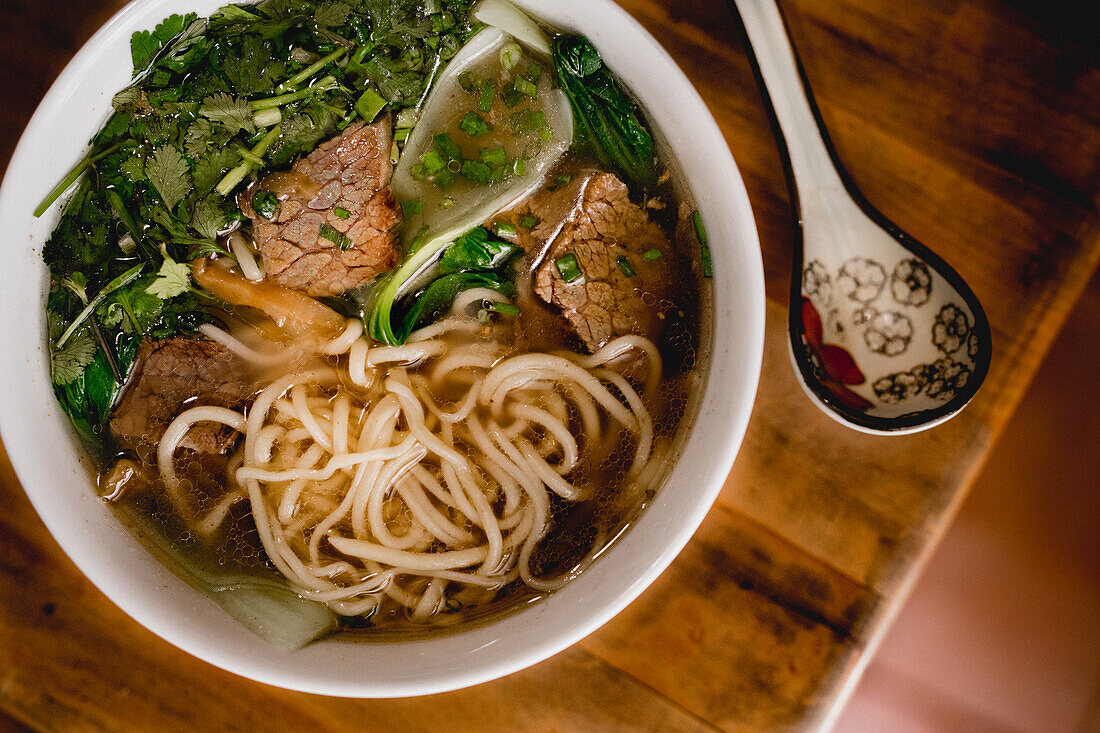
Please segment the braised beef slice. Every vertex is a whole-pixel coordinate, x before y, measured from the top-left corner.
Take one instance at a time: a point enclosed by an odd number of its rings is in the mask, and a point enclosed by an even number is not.
[[[239,409],[256,390],[257,385],[251,378],[248,363],[213,340],[197,337],[175,337],[160,341],[142,341],[137,357],[135,371],[110,421],[110,430],[120,446],[149,459],[171,421],[188,406],[206,405]],[[180,447],[204,453],[221,452],[233,438],[233,431],[222,424],[203,422],[195,425],[181,442]]]
[[[392,171],[392,125],[389,114],[370,126],[360,123],[349,126],[342,134],[323,143],[310,154],[297,160],[289,171],[272,173],[240,198],[241,209],[253,222],[253,235],[261,253],[267,275],[280,284],[303,291],[312,296],[336,295],[358,287],[397,265],[399,256],[394,229],[401,219],[400,205],[389,187]],[[280,203],[271,221],[256,213],[252,200],[259,189],[275,194]],[[345,249],[321,234],[325,224],[346,237]]]
[[[565,225],[548,252],[536,274],[534,290],[541,299],[558,307],[587,350],[593,353],[615,336],[637,334],[654,338],[661,328],[661,303],[669,289],[669,242],[659,226],[652,221],[644,210],[630,201],[626,185],[614,175],[603,173],[590,179],[572,220]],[[556,262],[569,253],[576,257],[582,276],[569,283],[562,277]],[[661,257],[647,261],[642,255],[653,248],[662,251]]]

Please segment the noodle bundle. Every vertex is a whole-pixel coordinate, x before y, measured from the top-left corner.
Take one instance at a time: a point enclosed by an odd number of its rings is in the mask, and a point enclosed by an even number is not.
[[[233,503],[247,500],[266,554],[297,592],[346,616],[371,615],[383,607],[401,609],[418,622],[490,600],[500,590],[518,581],[537,593],[552,590],[581,570],[589,558],[557,578],[540,577],[533,569],[532,556],[551,524],[552,503],[589,500],[598,488],[569,480],[582,459],[597,460],[627,443],[629,448],[623,495],[653,479],[646,467],[654,451],[654,423],[633,383],[609,365],[641,356],[648,386],[660,379],[661,361],[654,344],[638,335],[618,338],[592,356],[534,353],[508,356],[498,340],[477,337],[486,328],[464,313],[469,297],[456,302],[449,318],[415,332],[404,346],[370,346],[358,320],[349,321],[344,333],[317,349],[337,362],[280,376],[262,389],[245,412],[197,405],[178,415],[159,445],[158,464],[170,496],[179,496],[172,458],[188,428],[201,421],[219,422],[245,434],[230,464],[229,493],[200,522],[208,531],[223,521]],[[256,364],[270,364],[273,360],[222,331],[214,338]]]

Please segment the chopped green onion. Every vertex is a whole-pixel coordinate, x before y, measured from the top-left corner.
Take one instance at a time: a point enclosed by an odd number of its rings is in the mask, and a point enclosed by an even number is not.
[[[368,123],[373,122],[380,112],[385,108],[387,101],[372,87],[368,87],[360,97],[354,107],[355,111]]]
[[[462,149],[447,133],[443,133],[433,136],[433,142],[434,148],[448,161],[462,159]]]
[[[476,318],[479,324],[484,326],[489,324],[490,320],[490,316],[489,312],[486,308],[482,308],[478,310]]]
[[[499,146],[494,148],[485,148],[480,151],[480,157],[481,161],[491,166],[502,165],[507,164],[507,154],[503,146]]]
[[[450,186],[458,177],[458,173],[447,167],[433,175],[433,182],[440,190],[444,190]],[[457,167],[461,171],[461,165],[455,160],[448,166],[453,165]]]
[[[508,83],[503,86],[500,93],[501,99],[508,108],[513,108],[525,99],[525,95],[516,90],[514,83]]]
[[[413,128],[417,124],[419,116],[415,108],[410,107],[401,110],[396,116],[394,123],[397,128]]]
[[[523,55],[521,47],[516,42],[512,42],[505,45],[500,51],[499,56],[501,65],[506,72],[511,71],[519,62]]]
[[[491,111],[496,93],[496,84],[492,81],[486,81],[483,85],[479,96],[478,107],[479,110],[487,113]]]
[[[459,129],[474,137],[485,135],[493,129],[493,126],[477,113],[472,111],[466,114],[459,124]]]
[[[446,167],[446,162],[438,150],[430,149],[420,158],[425,170],[430,174],[435,174]]]
[[[559,189],[569,184],[572,179],[572,175],[568,174],[563,174],[556,177],[554,183],[549,186],[549,190],[554,191]]]
[[[545,115],[542,110],[529,110],[531,109],[513,113],[509,118],[513,134],[517,136],[529,133],[537,130],[550,129]]]
[[[492,169],[487,165],[479,161],[465,160],[461,166],[461,175],[476,183],[486,185],[492,182]]]
[[[423,206],[423,201],[418,198],[414,198],[405,201],[401,203],[403,215],[407,217],[421,213]]]
[[[642,256],[644,260],[649,261],[654,261],[658,259],[662,256],[663,252],[658,249],[654,248],[645,252]]]
[[[520,315],[521,311],[519,307],[511,303],[496,301],[491,301],[488,305],[489,310],[505,315],[514,317]]]
[[[537,94],[538,90],[536,85],[524,77],[517,77],[514,82],[514,84],[516,91],[524,95],[533,99],[537,98]]]
[[[696,234],[701,247],[701,257],[703,273],[705,277],[713,277],[713,268],[706,230],[700,212],[697,210],[693,212],[693,222]]]
[[[252,205],[257,214],[270,221],[274,219],[279,207],[279,199],[271,192],[260,188],[254,195],[252,199]]]
[[[637,274],[627,257],[623,256],[618,256],[616,262],[619,269],[625,277],[630,278],[635,277]]]
[[[463,71],[458,75],[457,80],[461,88],[468,93],[475,93],[481,85],[479,77],[467,71]]]
[[[443,209],[449,209],[455,205],[456,201],[453,197],[448,196],[441,200],[438,206]]]
[[[326,223],[320,226],[319,237],[331,242],[342,250],[347,250],[351,248],[352,242],[347,236]]]
[[[567,283],[571,283],[584,276],[575,254],[568,253],[555,260],[555,265],[562,279]]]
[[[521,217],[518,221],[518,226],[522,228],[529,229],[534,228],[539,223],[539,219],[531,214],[528,214]]]
[[[524,176],[526,172],[526,160],[522,158],[518,158],[513,161],[512,168],[513,173],[517,176]]]
[[[277,107],[257,110],[253,115],[253,123],[258,128],[264,128],[269,127],[281,121],[282,115],[281,109]]]
[[[348,219],[352,213],[350,211],[344,208],[340,207],[335,207],[333,211],[334,215],[342,219]]]
[[[394,140],[400,142],[404,142],[408,137],[411,132],[412,128],[403,127],[395,130],[394,135]]]
[[[514,241],[517,236],[517,229],[515,225],[507,222],[495,222],[493,229],[494,234],[503,239],[510,241]]]

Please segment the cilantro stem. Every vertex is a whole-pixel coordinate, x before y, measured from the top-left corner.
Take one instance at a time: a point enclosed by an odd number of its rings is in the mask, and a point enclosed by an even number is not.
[[[79,327],[94,311],[98,306],[109,294],[126,285],[138,277],[138,276],[146,264],[142,263],[131,268],[111,281],[101,290],[97,296],[89,301],[85,307],[77,316],[57,341],[56,349],[62,348],[67,341]]]
[[[255,164],[249,160],[245,160],[233,169],[216,185],[215,190],[220,196],[227,196],[251,171]],[[281,131],[281,123],[276,125],[250,150],[250,154],[261,160],[267,149],[275,142]]]
[[[318,91],[324,91],[335,85],[337,80],[334,76],[329,75],[322,78],[315,84],[307,88],[264,99],[254,101],[249,104],[254,112],[277,107],[311,96]]]
[[[109,367],[115,379],[116,383],[121,384],[124,382],[124,378],[117,363],[115,356],[104,336],[95,317],[93,315],[89,320],[90,325],[97,342],[105,356]]]
[[[346,48],[342,47],[321,58],[313,64],[289,79],[285,81],[278,86],[276,91],[286,91],[295,88],[331,63],[338,59],[347,52]]]
[[[97,155],[90,155],[79,162],[56,186],[39,205],[33,214],[36,218],[40,217],[51,205],[59,197],[73,184],[86,169],[99,160],[118,150],[126,141],[117,143]]]

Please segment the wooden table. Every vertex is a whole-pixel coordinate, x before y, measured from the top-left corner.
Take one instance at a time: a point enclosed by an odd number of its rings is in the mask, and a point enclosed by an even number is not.
[[[802,394],[787,363],[784,324],[792,229],[779,160],[732,15],[715,0],[621,0],[686,69],[716,116],[746,180],[761,234],[769,299],[764,370],[755,412],[734,471],[698,534],[666,573],[619,617],[574,647],[533,668],[474,688],[425,698],[381,701],[334,699],[283,691],[233,676],[188,656],[138,626],[91,586],[65,557],[34,514],[5,458],[0,471],[0,712],[39,729],[208,730],[748,730],[811,726],[827,721],[844,699],[945,528],[1100,256],[1097,215],[1100,186],[1100,63],[1095,9],[1061,19],[1040,0],[830,0],[788,0],[783,4],[840,155],[874,204],[956,266],[986,305],[997,351],[987,383],[967,411],[946,425],[913,437],[873,438],[845,430],[817,411]],[[5,162],[36,102],[73,52],[123,2],[106,0],[59,4],[43,0],[6,0],[0,11],[0,156]]]

